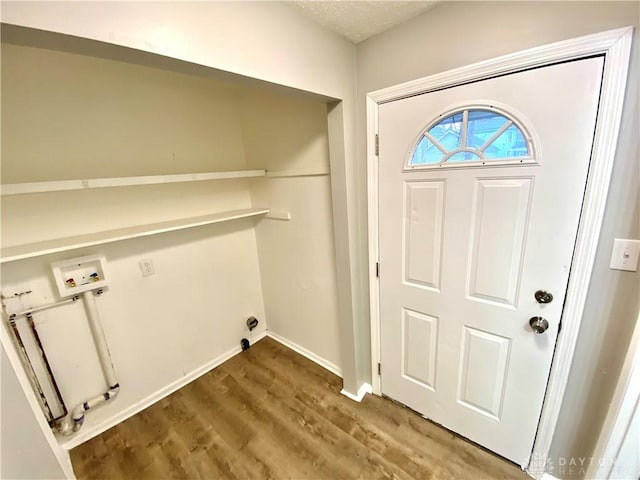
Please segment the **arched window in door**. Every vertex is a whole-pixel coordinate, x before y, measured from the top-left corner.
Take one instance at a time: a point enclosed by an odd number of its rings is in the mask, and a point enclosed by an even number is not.
[[[463,166],[503,163],[514,164],[535,162],[531,138],[522,125],[518,121],[507,114],[492,107],[458,109],[453,113],[441,115],[429,124],[420,137],[409,159],[408,169],[450,166]]]

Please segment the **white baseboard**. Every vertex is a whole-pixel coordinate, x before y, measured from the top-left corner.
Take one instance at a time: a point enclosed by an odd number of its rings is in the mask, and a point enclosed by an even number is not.
[[[225,352],[211,361],[194,370],[163,388],[155,392],[112,417],[94,426],[81,430],[61,444],[64,449],[70,450],[124,421],[195,380],[231,358],[241,352],[241,347],[237,346]],[[264,331],[255,335],[252,339],[253,344],[266,336],[268,332]]]
[[[357,394],[355,395],[343,389],[340,393],[345,396],[357,402],[361,402],[367,393],[371,394],[373,390],[371,385],[367,383],[363,383],[358,390]]]
[[[269,330],[266,335],[271,338],[293,350],[317,364],[334,374],[342,378],[342,371],[340,367],[329,361],[317,355],[303,347]]]

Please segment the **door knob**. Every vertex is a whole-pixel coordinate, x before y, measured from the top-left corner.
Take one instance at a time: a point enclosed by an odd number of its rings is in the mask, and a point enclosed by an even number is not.
[[[538,334],[542,334],[548,329],[549,325],[548,321],[544,318],[539,316],[534,316],[529,319],[529,324],[533,331]]]
[[[544,304],[551,303],[553,299],[553,295],[551,293],[544,290],[539,290],[535,292],[534,296],[537,302],[541,304]]]

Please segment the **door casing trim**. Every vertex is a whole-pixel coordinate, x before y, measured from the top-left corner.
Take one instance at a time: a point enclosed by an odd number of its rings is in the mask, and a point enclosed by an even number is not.
[[[593,142],[592,155],[562,318],[562,329],[558,336],[549,379],[531,457],[536,460],[536,465],[547,459],[558,421],[576,345],[600,234],[615,155],[623,107],[633,32],[633,27],[625,27],[545,45],[502,56],[368,93],[366,100],[368,215],[369,277],[371,329],[372,392],[381,396],[381,381],[377,373],[380,360],[380,342],[379,279],[376,274],[376,264],[379,260],[378,224],[378,158],[376,154],[376,137],[378,130],[378,108],[379,104],[510,73],[560,62],[574,60],[594,55],[605,55],[605,61],[596,127]],[[528,461],[522,467],[534,478],[541,480],[545,472],[528,470]]]

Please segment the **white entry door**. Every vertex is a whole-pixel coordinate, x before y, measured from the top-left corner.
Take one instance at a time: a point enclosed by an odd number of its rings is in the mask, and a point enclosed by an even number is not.
[[[521,465],[526,465],[532,448],[559,329],[589,165],[603,66],[602,56],[538,68],[391,102],[379,106],[379,220],[382,393],[408,406],[436,422]]]

